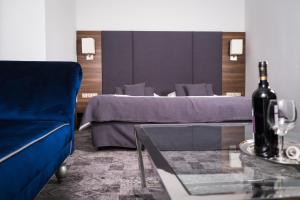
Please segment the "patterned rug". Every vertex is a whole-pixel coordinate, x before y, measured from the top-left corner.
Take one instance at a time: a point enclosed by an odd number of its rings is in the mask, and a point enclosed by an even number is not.
[[[68,170],[67,176],[62,183],[58,183],[54,175],[49,182],[40,193],[35,200],[159,200],[168,199],[167,195],[163,189],[158,176],[152,165],[146,152],[143,152],[146,176],[147,178],[147,189],[141,189],[138,165],[137,154],[135,150],[96,150],[92,145],[91,134],[88,131],[76,132],[75,137],[76,150],[75,150],[74,154],[67,159],[66,163]]]

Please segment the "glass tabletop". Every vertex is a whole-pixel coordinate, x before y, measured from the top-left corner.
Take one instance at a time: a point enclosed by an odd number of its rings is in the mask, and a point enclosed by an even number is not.
[[[234,124],[224,123],[222,124],[200,124],[172,125],[141,125],[140,128],[141,139],[157,167],[167,171],[175,175],[189,195],[197,196],[218,195],[242,195],[244,199],[259,198],[283,198],[300,196],[300,170],[299,166],[289,166],[271,163],[254,156],[245,155],[240,152],[239,147],[240,142],[253,138],[252,124]],[[297,134],[292,133],[287,136],[288,143],[294,143],[300,140]]]

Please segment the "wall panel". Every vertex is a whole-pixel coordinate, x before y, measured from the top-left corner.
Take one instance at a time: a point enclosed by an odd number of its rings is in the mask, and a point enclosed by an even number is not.
[[[227,92],[232,93],[232,92],[237,93],[241,93],[244,97],[245,93],[245,33],[243,32],[223,32],[222,41],[222,92],[224,96]],[[244,41],[244,51],[243,55],[238,56],[238,60],[236,61],[230,61],[229,58],[229,48],[230,40],[232,39],[243,39]]]
[[[87,104],[91,97],[91,94],[102,94],[102,70],[101,35],[101,31],[77,31],[77,62],[81,65],[83,73],[83,78],[81,84],[80,90],[77,96],[77,100],[76,109],[78,113],[83,113]],[[96,45],[96,53],[94,56],[94,60],[86,60],[86,55],[81,54],[81,38],[85,37],[91,37],[95,39]]]
[[[153,32],[149,31],[145,32],[141,31],[142,32],[134,32],[134,55],[133,59],[134,67],[134,83],[142,82],[146,81],[148,85],[157,89],[159,94],[165,95],[175,90],[174,85],[176,83],[192,83],[192,32]]]
[[[220,95],[222,92],[222,65],[222,32],[193,32],[193,83],[208,83],[213,84],[213,89],[214,93]]]
[[[125,84],[131,84],[133,80],[133,68],[132,70],[133,65],[133,61],[132,36],[132,32],[126,31],[102,31],[102,43],[103,55],[102,53],[103,58],[102,60],[104,68],[103,69],[103,83],[106,87],[103,87],[103,93],[106,94],[110,93],[114,93],[115,87],[117,86],[121,86]]]

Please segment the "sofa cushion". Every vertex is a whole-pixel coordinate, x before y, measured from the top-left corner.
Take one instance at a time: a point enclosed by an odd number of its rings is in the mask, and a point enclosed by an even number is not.
[[[58,129],[62,128],[69,125],[63,122],[49,121],[24,121],[14,120],[12,121],[0,121],[0,128],[1,126],[0,135],[0,164],[7,159],[8,159],[24,149],[37,142],[43,138],[54,132]],[[71,132],[66,140],[71,141]]]
[[[57,121],[62,121],[70,123],[72,128],[74,126],[74,115],[76,100],[76,96],[79,89],[82,76],[82,71],[80,65],[77,63],[72,62],[36,61],[0,61],[0,66],[1,70],[0,77],[0,120],[34,120]]]
[[[0,184],[0,199],[33,199],[34,197],[46,183],[51,175],[70,153],[71,145],[70,140],[71,142],[71,127],[62,122],[48,121],[0,121],[1,132],[0,133],[1,160],[0,165],[0,175],[1,179]],[[4,158],[11,154],[8,158]]]

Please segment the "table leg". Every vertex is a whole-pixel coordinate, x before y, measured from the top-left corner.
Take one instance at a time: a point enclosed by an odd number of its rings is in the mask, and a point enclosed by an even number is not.
[[[142,150],[141,143],[138,137],[136,130],[135,131],[136,143],[137,149],[138,159],[139,165],[140,175],[142,188],[145,188],[146,186],[145,173],[143,159],[142,154]]]

